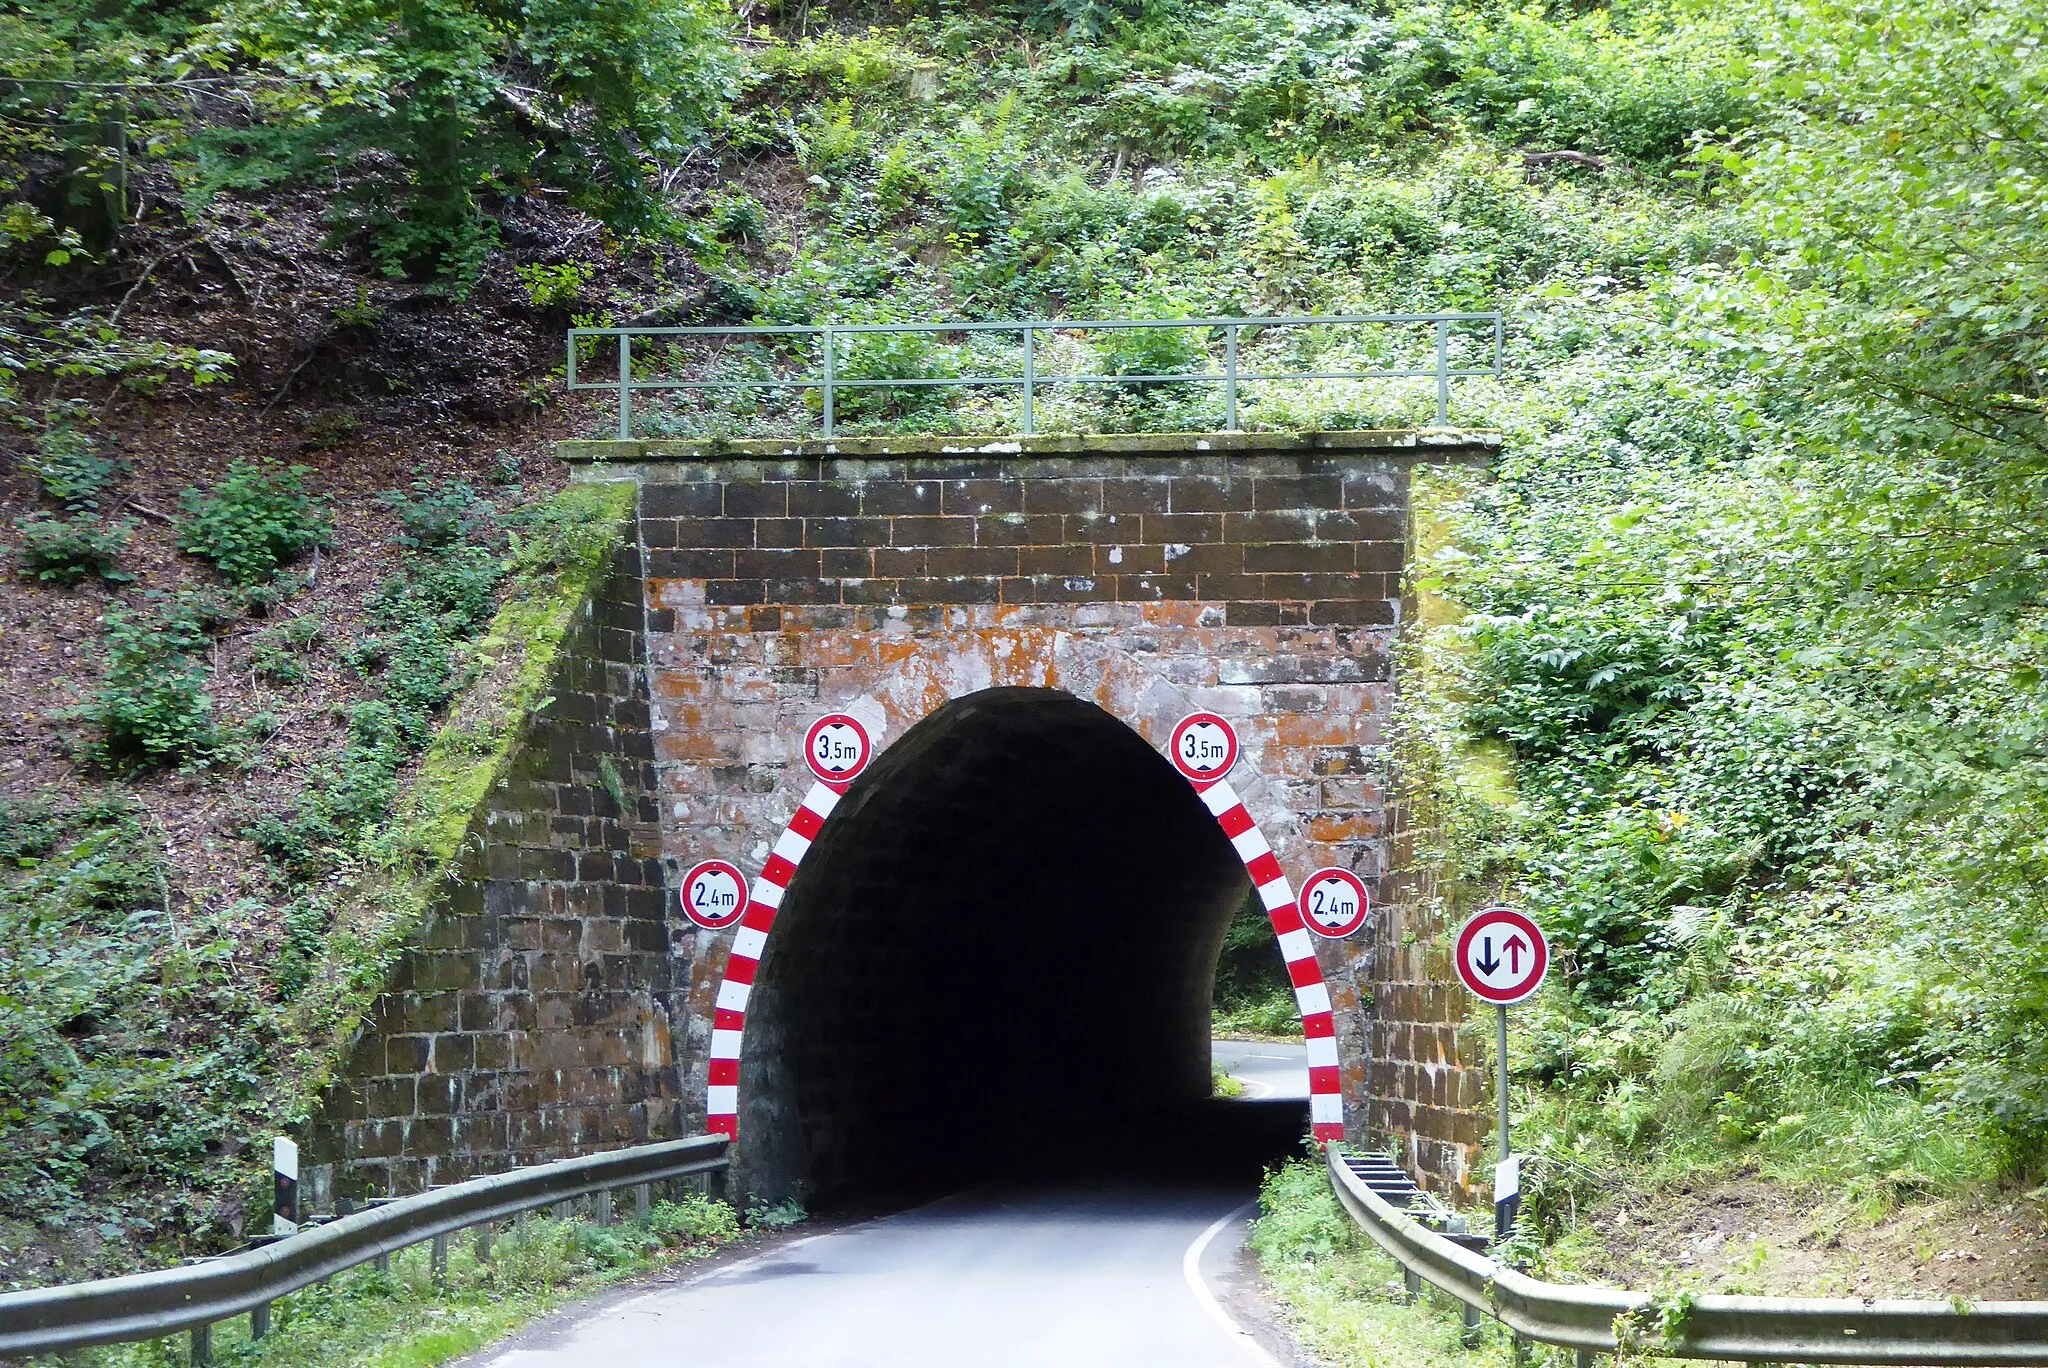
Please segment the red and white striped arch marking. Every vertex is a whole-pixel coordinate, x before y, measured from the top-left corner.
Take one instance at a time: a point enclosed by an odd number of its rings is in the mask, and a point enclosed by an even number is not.
[[[1195,784],[1200,797],[1217,820],[1243,862],[1272,925],[1289,972],[1303,1024],[1309,1071],[1312,1128],[1317,1140],[1343,1140],[1344,1116],[1331,998],[1315,955],[1314,941],[1301,916],[1294,893],[1277,858],[1240,798],[1225,779]]]
[[[776,844],[753,885],[748,909],[736,934],[716,1001],[711,1042],[707,1096],[707,1131],[736,1137],[739,1062],[747,1004],[765,943],[790,880],[839,798],[844,785],[814,782]]]
[[[1275,932],[1293,984],[1306,1040],[1313,1133],[1318,1140],[1344,1139],[1343,1107],[1331,1000],[1292,889],[1276,856],[1241,800],[1225,779],[1191,781],[1243,861]],[[716,1001],[707,1086],[707,1131],[736,1137],[739,1069],[747,1003],[767,938],[790,880],[850,781],[814,783],[774,847],[751,892],[749,907],[739,926]]]

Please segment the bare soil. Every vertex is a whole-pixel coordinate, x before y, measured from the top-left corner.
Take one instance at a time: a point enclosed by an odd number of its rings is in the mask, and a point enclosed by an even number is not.
[[[1571,1261],[1577,1278],[1641,1288],[1674,1277],[1697,1281],[1707,1290],[1773,1295],[2014,1300],[2048,1297],[2048,1202],[2008,1190],[1958,1198],[1915,1200],[1876,1221],[1830,1193],[1796,1193],[1760,1177],[1745,1176],[1691,1189],[1621,1195],[1581,1220],[1581,1240],[1572,1241]]]

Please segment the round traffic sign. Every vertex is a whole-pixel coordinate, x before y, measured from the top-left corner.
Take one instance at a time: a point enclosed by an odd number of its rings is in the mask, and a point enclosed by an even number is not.
[[[1239,743],[1233,727],[1223,718],[1210,712],[1197,712],[1184,717],[1173,729],[1169,746],[1172,762],[1183,775],[1198,786],[1205,787],[1222,779],[1236,763],[1239,753]]]
[[[1523,1001],[1538,989],[1547,971],[1550,956],[1547,941],[1537,924],[1523,913],[1499,906],[1482,910],[1469,919],[1460,930],[1454,948],[1454,965],[1465,986],[1482,1000],[1502,1007]]]
[[[841,786],[851,782],[867,765],[872,755],[872,744],[867,730],[859,720],[848,714],[834,713],[820,718],[811,725],[805,739],[805,759],[815,776],[827,784]]]
[[[749,901],[744,874],[735,866],[725,860],[704,860],[691,867],[682,880],[680,897],[684,913],[696,924],[707,929],[718,930],[736,923],[746,912]]]
[[[1349,870],[1335,867],[1326,867],[1316,871],[1303,883],[1297,906],[1308,929],[1327,938],[1339,939],[1352,935],[1364,926],[1370,911],[1369,895],[1361,880]]]

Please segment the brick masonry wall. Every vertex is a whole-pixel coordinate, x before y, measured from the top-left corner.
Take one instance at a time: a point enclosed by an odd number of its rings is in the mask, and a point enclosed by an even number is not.
[[[1234,719],[1244,750],[1232,780],[1294,881],[1325,863],[1354,869],[1391,909],[1375,931],[1316,945],[1334,1008],[1352,1138],[1399,1133],[1426,1177],[1462,1184],[1483,1099],[1456,1043],[1457,1005],[1395,929],[1417,904],[1408,885],[1390,881],[1387,736],[1407,539],[1407,476],[1416,461],[1483,457],[1477,441],[1418,447],[1413,434],[1327,434],[1320,438],[1055,439],[963,452],[876,442],[713,451],[663,443],[564,443],[582,478],[640,480],[638,529],[563,655],[549,705],[533,718],[475,833],[474,849],[375,1007],[309,1135],[309,1188],[353,1195],[407,1191],[506,1167],[702,1129],[713,1004],[734,933],[701,931],[672,909],[667,884],[695,860],[720,856],[755,874],[810,781],[799,753],[805,727],[827,710],[858,714],[883,746],[950,699],[1000,685],[1058,688],[1099,704],[1158,748],[1186,712],[1206,708]]]
[[[1415,461],[1475,452],[1264,449],[1249,441],[1230,451],[835,453],[797,449],[766,460],[758,448],[709,461],[651,442],[604,453],[638,460],[606,473],[643,479],[640,529],[647,556],[651,703],[665,835],[673,867],[716,856],[756,872],[808,783],[798,751],[807,722],[825,711],[853,711],[886,743],[952,698],[1002,684],[1058,688],[1098,703],[1159,747],[1179,716],[1204,708],[1233,718],[1244,746],[1233,780],[1295,881],[1325,863],[1350,867],[1380,892],[1390,864],[1385,817],[1393,643],[1403,617],[1407,476]],[[1457,1185],[1465,1175],[1470,1079],[1456,1052],[1452,997],[1381,973],[1410,968],[1371,931],[1316,946],[1337,1014],[1343,1080],[1354,1140],[1394,1128],[1428,1178]],[[714,1000],[731,934],[684,930],[693,1017],[684,1097],[698,1106]],[[1417,1087],[1410,1111],[1372,1105],[1376,1088]]]
[[[642,570],[638,546],[626,545],[562,645],[544,708],[531,716],[471,833],[458,874],[428,910],[418,934],[360,1029],[345,1066],[308,1131],[306,1183],[313,1201],[400,1194],[520,1165],[692,1132],[677,1086],[675,1039],[688,1016],[668,938],[646,687]]]

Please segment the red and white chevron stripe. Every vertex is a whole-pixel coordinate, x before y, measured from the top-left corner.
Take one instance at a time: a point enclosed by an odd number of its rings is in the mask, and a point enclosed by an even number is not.
[[[1343,1140],[1344,1116],[1331,1000],[1315,954],[1314,940],[1301,918],[1295,894],[1271,848],[1237,794],[1224,779],[1196,786],[1199,795],[1235,847],[1249,874],[1276,935],[1292,981],[1306,1037],[1313,1133],[1318,1140]]]
[[[840,788],[820,782],[814,783],[780,837],[751,889],[749,907],[737,930],[717,998],[712,1032],[707,1093],[707,1131],[736,1137],[739,1063],[747,1003],[765,944],[784,893],[799,864],[840,797]]]
[[[1267,912],[1289,970],[1303,1022],[1308,1056],[1313,1133],[1320,1140],[1344,1139],[1344,1119],[1331,1000],[1291,886],[1257,824],[1226,780],[1197,785],[1197,791],[1241,857]],[[774,847],[751,891],[750,905],[738,928],[716,1001],[707,1090],[707,1131],[736,1138],[739,1064],[747,1004],[763,949],[789,882],[840,797],[844,785],[814,783]]]

